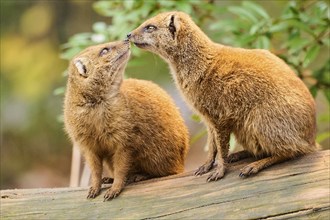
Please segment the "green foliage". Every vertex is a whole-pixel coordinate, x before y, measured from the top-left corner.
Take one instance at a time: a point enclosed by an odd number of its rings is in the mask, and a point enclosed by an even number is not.
[[[330,87],[329,54],[329,28],[330,22],[329,17],[330,13],[329,4],[323,1],[290,1],[283,11],[281,15],[277,17],[272,17],[259,5],[253,2],[245,1],[239,6],[230,6],[226,9],[232,14],[233,19],[221,20],[214,23],[210,26],[211,30],[216,31],[221,28],[222,32],[219,32],[218,37],[223,37],[226,41],[225,43],[236,46],[248,48],[253,48],[268,49],[288,63],[294,69],[297,74],[306,84],[310,89],[313,95],[316,96],[317,92],[322,90],[330,103],[330,98],[329,91]],[[316,65],[320,69],[315,69]],[[327,56],[321,56],[322,54]]]
[[[217,42],[239,47],[267,49],[280,57],[294,69],[296,73],[305,83],[309,88],[314,97],[321,90],[330,103],[330,61],[329,48],[330,42],[329,37],[330,13],[329,4],[324,1],[313,0],[309,1],[289,1],[279,16],[272,16],[260,5],[251,1],[244,1],[239,5],[233,5],[226,7],[220,6],[224,2],[211,0],[195,1],[182,0],[172,1],[128,0],[124,1],[118,0],[111,1],[98,1],[94,3],[93,8],[99,14],[110,19],[110,23],[96,22],[93,26],[93,33],[79,33],[71,37],[67,43],[63,45],[62,59],[70,59],[87,46],[116,40],[125,39],[127,33],[139,26],[144,20],[164,11],[176,10],[183,11],[191,15],[197,24],[212,38]],[[140,51],[132,47],[133,57],[128,66],[139,66],[145,62],[139,57]],[[205,134],[204,130],[191,139],[193,143]],[[200,118],[194,114],[192,120],[199,122]],[[58,94],[63,93],[63,89],[59,89],[54,92]],[[328,138],[327,134],[322,134],[321,139]]]
[[[146,19],[164,11],[176,10],[183,11],[189,14],[194,14],[198,13],[198,23],[200,23],[201,19],[206,16],[211,8],[207,8],[207,1],[204,0],[200,1],[189,1],[185,0],[167,1],[133,0],[114,0],[110,1],[98,1],[94,3],[93,7],[96,12],[102,16],[111,18],[111,22],[107,24],[103,22],[96,22],[93,26],[93,33],[79,33],[71,37],[67,43],[63,45],[63,52],[61,56],[64,59],[70,59],[81,50],[91,45],[124,39],[129,32],[139,26]],[[140,50],[132,49],[133,56],[139,56]]]
[[[124,39],[126,34],[138,26],[146,19],[164,11],[177,10],[184,11],[192,15],[197,23],[203,28],[207,28],[205,20],[213,22],[208,26],[211,31],[210,35],[223,40],[226,44],[248,48],[255,48],[268,49],[283,59],[295,70],[297,74],[309,87],[314,97],[320,89],[322,90],[330,103],[330,96],[327,90],[330,88],[329,55],[325,56],[328,59],[321,59],[320,54],[329,53],[329,28],[330,22],[329,18],[330,12],[329,5],[323,1],[290,1],[284,9],[280,16],[276,17],[271,17],[265,9],[256,3],[249,1],[244,1],[238,6],[230,6],[226,8],[216,6],[216,1],[189,1],[185,0],[169,1],[151,1],[147,0],[125,1],[116,0],[112,1],[98,1],[94,3],[93,8],[100,15],[111,18],[111,22],[107,24],[103,22],[96,22],[93,26],[93,33],[80,33],[71,37],[67,43],[63,45],[63,52],[61,57],[65,59],[70,59],[81,50],[91,45],[117,40]],[[218,19],[218,15],[220,11],[233,17],[233,19]],[[138,56],[141,51],[133,48],[133,57]],[[133,61],[131,65],[137,65],[144,62],[138,59]],[[319,69],[311,68],[315,66],[319,67]]]

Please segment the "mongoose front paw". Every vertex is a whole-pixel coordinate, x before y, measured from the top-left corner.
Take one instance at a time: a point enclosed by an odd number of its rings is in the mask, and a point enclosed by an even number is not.
[[[100,191],[100,187],[96,188],[97,187],[90,187],[88,194],[87,199],[90,199],[94,198],[99,195]]]
[[[121,190],[118,190],[111,188],[107,190],[104,196],[104,201],[108,201],[115,198],[116,197],[117,197]]]
[[[255,174],[259,172],[259,166],[256,164],[253,163],[249,164],[241,169],[241,171],[239,175],[242,178],[247,177],[253,174]]]
[[[103,177],[102,180],[102,184],[112,184],[114,180],[113,178],[107,177]]]
[[[196,172],[195,171],[195,176],[199,176],[204,174],[208,172],[212,169],[214,163],[213,161],[211,162],[207,162],[198,168]]]
[[[224,166],[220,166],[218,165],[214,171],[214,172],[211,173],[207,179],[207,182],[214,181],[216,181],[220,179],[224,176],[225,172],[225,170]]]

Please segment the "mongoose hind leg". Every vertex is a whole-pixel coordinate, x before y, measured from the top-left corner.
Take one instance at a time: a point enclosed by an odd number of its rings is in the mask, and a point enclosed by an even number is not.
[[[254,162],[249,164],[241,169],[239,176],[243,178],[257,173],[266,168],[270,166],[290,159],[289,157],[277,156],[271,156]]]
[[[209,127],[208,130],[207,146],[209,147],[207,159],[207,161],[194,172],[195,176],[199,176],[204,174],[210,171],[213,167],[217,153],[216,139],[216,135],[214,131]]]
[[[226,159],[226,162],[229,163],[233,163],[243,159],[245,159],[253,156],[248,152],[249,151],[243,150],[235,153],[230,154]]]
[[[212,169],[214,165],[215,159],[217,153],[216,152],[216,147],[213,147],[212,145],[212,149],[210,148],[208,152],[208,157],[206,162],[195,171],[195,176],[200,176],[208,172]]]

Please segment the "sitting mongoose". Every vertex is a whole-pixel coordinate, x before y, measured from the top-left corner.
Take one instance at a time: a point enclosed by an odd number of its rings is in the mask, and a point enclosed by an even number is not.
[[[241,170],[240,176],[244,177],[257,173],[264,168],[289,159],[312,152],[317,149],[315,140],[316,132],[316,113],[314,101],[308,89],[285,62],[268,51],[260,49],[249,49],[235,48],[215,43],[209,39],[186,13],[173,11],[159,14],[147,20],[136,29],[127,35],[127,38],[137,46],[161,56],[169,65],[176,84],[186,101],[200,114],[208,129],[208,137],[207,144],[209,148],[208,160],[196,171],[195,175],[201,175],[210,171],[215,161],[218,165],[206,180],[214,181],[223,177],[225,173],[225,161],[233,162],[251,155],[261,159],[248,165]],[[232,132],[238,144],[243,146],[244,150],[227,158],[229,149],[229,140]]]
[[[116,197],[122,191],[126,181],[166,176],[183,172],[185,158],[188,148],[189,140],[188,131],[180,114],[173,101],[165,91],[152,82],[134,79],[123,79],[123,74],[130,55],[130,43],[126,41],[121,41],[92,46],[84,50],[70,62],[68,78],[64,104],[64,114],[65,130],[73,142],[77,143],[91,169],[91,185],[87,198],[95,198],[100,192],[102,181],[102,174],[103,162],[109,167],[110,175],[113,179],[113,183],[104,196],[106,201]]]

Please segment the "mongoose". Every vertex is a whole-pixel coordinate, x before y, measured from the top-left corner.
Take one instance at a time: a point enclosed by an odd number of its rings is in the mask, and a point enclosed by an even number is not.
[[[91,185],[87,198],[95,198],[100,192],[102,181],[102,174],[103,162],[108,166],[113,183],[111,187],[106,192],[104,197],[107,201],[114,198],[122,191],[126,181],[165,176],[183,172],[185,158],[188,148],[189,141],[188,132],[180,113],[173,101],[166,92],[152,82],[134,79],[123,79],[124,70],[130,55],[130,43],[126,41],[121,41],[92,46],[84,50],[70,62],[68,78],[64,104],[64,115],[65,129],[69,137],[80,146],[80,149],[91,169]],[[105,181],[110,180],[105,177]]]
[[[208,159],[194,174],[201,175],[210,171],[216,161],[217,166],[209,176],[207,181],[214,181],[223,177],[225,173],[225,161],[233,162],[248,156],[254,156],[260,159],[248,165],[242,169],[239,175],[245,177],[257,173],[266,167],[316,150],[315,136],[316,132],[316,122],[315,103],[308,89],[289,67],[285,62],[266,50],[236,48],[219,44],[211,41],[186,13],[173,11],[159,14],[147,20],[136,29],[127,35],[127,38],[137,46],[161,56],[169,65],[176,84],[186,101],[200,114],[208,129],[208,138],[207,143],[209,147]],[[243,146],[244,150],[227,158],[229,149],[229,140],[232,132],[238,144]]]

